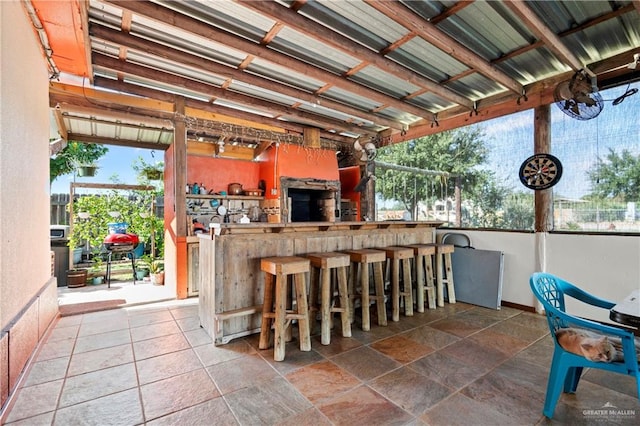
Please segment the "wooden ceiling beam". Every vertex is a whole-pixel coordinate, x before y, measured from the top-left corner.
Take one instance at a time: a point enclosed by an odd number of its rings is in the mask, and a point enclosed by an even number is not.
[[[172,119],[174,115],[172,102],[153,99],[145,99],[135,96],[118,93],[101,91],[90,87],[82,87],[63,83],[49,82],[49,101],[51,107],[55,107],[57,103],[56,101],[65,97],[70,98],[85,99],[78,105],[88,107],[100,107],[119,112],[133,112],[138,115],[146,116],[163,119]]]
[[[391,138],[392,144],[472,124],[476,124],[480,122],[544,105],[554,103],[554,94],[555,88],[560,82],[568,80],[573,76],[574,72],[570,71],[526,86],[527,99],[522,98],[519,104],[516,96],[508,92],[503,93],[482,100],[482,107],[477,114],[470,114],[462,108],[448,110],[438,115],[438,126],[431,126],[432,123],[427,121],[411,126],[405,134],[394,134]],[[634,79],[634,70],[626,69],[626,64],[637,49],[632,49],[607,59],[590,64],[590,68],[597,72],[597,77],[606,79],[612,71],[624,73],[621,79]]]
[[[91,44],[89,41],[90,39],[88,33],[89,24],[88,15],[88,2],[83,1],[79,1],[78,6],[80,13],[81,26],[81,30],[83,35],[83,39],[87,42],[83,43],[84,47],[84,59],[87,65],[88,75],[85,76],[90,84],[93,84],[93,78],[92,65],[90,60],[91,56]]]
[[[162,131],[162,124],[166,124],[165,131],[173,132],[173,121],[175,114],[171,112],[157,110],[153,113],[150,109],[131,107],[127,107],[109,102],[100,101],[97,97],[91,95],[87,97],[73,91],[63,89],[50,91],[50,105],[59,111],[60,129],[65,129],[62,112],[78,112],[85,114],[92,112],[101,117],[124,117],[128,122],[154,123],[161,127],[150,130]],[[151,149],[157,148],[162,149],[167,149],[168,145],[166,144],[125,139],[114,139],[70,132],[66,132],[64,136],[69,140],[77,140],[82,142],[135,147]],[[332,133],[320,132],[321,139],[339,146],[346,145],[351,146],[354,139]],[[190,117],[202,117],[203,121],[212,120],[212,117],[196,113],[193,107],[203,107],[203,102],[185,98],[185,103],[188,107],[187,111]],[[287,127],[295,127],[294,132],[298,137],[302,138],[303,126],[288,126],[288,123],[282,123]],[[128,84],[115,80],[109,80],[113,82],[114,90]],[[266,149],[270,143],[259,142],[259,147]],[[111,123],[104,121],[106,125],[112,124],[116,126],[124,124],[115,122]],[[175,98],[172,94],[164,92],[168,99]],[[100,84],[100,80],[106,80],[98,76],[95,83]],[[152,92],[157,92],[152,89],[147,89]],[[202,108],[197,110],[205,112]]]
[[[240,81],[272,92],[281,94],[298,99],[312,105],[320,105],[360,119],[367,120],[379,125],[399,130],[403,129],[403,124],[374,114],[369,111],[364,111],[293,87],[246,72],[245,70],[254,57],[250,55],[235,69],[217,62],[144,39],[96,24],[92,24],[90,28],[90,35],[95,39],[107,41],[136,50],[174,61],[181,64],[185,64],[204,71],[213,73],[224,78]]]
[[[475,0],[463,0],[459,1],[450,7],[445,9],[439,14],[429,19],[429,22],[434,25],[436,25],[450,17],[455,15],[465,8],[473,4]]]
[[[572,34],[585,30],[598,24],[633,11],[633,5],[630,4],[619,8],[613,11],[597,17],[560,33],[558,36],[561,39]],[[537,40],[537,41],[507,53],[491,61],[493,65],[499,64],[513,58],[521,55],[527,52],[544,46],[545,44],[543,40]],[[441,84],[446,84],[461,79],[475,71],[472,70],[468,70],[441,82]],[[590,67],[596,74],[600,73],[590,65]]]
[[[231,92],[209,84],[193,80],[140,65],[122,61],[94,52],[92,59],[95,66],[106,68],[110,70],[161,82],[178,87],[182,87],[199,93],[203,93],[243,105],[255,109],[263,109],[266,116],[272,113],[277,113],[303,120],[311,125],[328,130],[335,130],[349,132],[357,134],[376,134],[377,132],[353,125],[349,125],[339,120],[324,117],[268,101],[259,99],[237,92]]]
[[[64,121],[62,114],[62,109],[58,106],[56,106],[53,110],[54,116],[57,126],[60,137],[68,141],[68,130]]]
[[[146,128],[169,129],[173,129],[173,123],[170,122],[164,119],[159,119],[146,116],[139,116],[120,111],[106,110],[104,108],[96,107],[87,107],[78,105],[68,109],[56,108],[61,113],[81,114],[84,115],[94,117],[108,118],[120,121],[122,125]]]
[[[78,141],[78,142],[99,144],[106,145],[110,145],[137,148],[147,149],[164,150],[168,149],[170,145],[168,144],[152,142],[144,142],[136,140],[120,139],[75,133],[69,133],[70,140]]]
[[[417,14],[398,2],[388,1],[384,1],[364,0],[367,4],[405,28],[412,32],[417,34],[423,39],[457,60],[476,70],[480,73],[504,86],[506,88],[520,95],[522,92],[523,86],[474,52],[461,44],[438,28],[433,24],[425,20]]]
[[[274,132],[276,128],[289,132],[291,132],[302,135],[304,126],[298,124],[255,115],[244,111],[234,110],[230,108],[201,101],[187,98],[184,103],[188,108],[218,115],[217,117],[212,117],[202,118],[213,121],[236,124],[254,128],[273,129]],[[173,94],[166,92],[101,77],[96,77],[96,86],[130,93],[148,98],[161,100],[171,102],[175,97]],[[353,138],[329,132],[321,131],[321,138],[343,144],[349,144],[353,143]],[[229,120],[232,116],[234,120]]]
[[[556,54],[559,59],[576,71],[583,69],[592,77],[596,75],[590,70],[572,53],[555,33],[527,6],[523,0],[512,0],[502,3],[522,20],[525,25],[540,39],[544,41],[545,45]]]
[[[277,52],[264,46],[257,44],[198,20],[153,3],[139,1],[119,0],[104,0],[105,2],[148,18],[164,23],[170,22],[173,26],[187,32],[201,36],[245,53],[254,55],[264,60],[292,70],[300,74],[328,83],[359,96],[370,99],[375,102],[388,105],[416,116],[432,119],[433,113],[417,106],[405,102],[376,90],[367,87],[289,56]]]
[[[326,44],[360,60],[365,63],[369,63],[384,71],[403,79],[421,88],[425,88],[439,96],[452,102],[472,108],[472,101],[438,84],[432,80],[426,78],[389,59],[382,55],[365,48],[361,45],[325,26],[321,25],[289,8],[270,1],[235,0],[244,6],[262,13],[277,22],[281,22],[301,33],[322,43]]]
[[[103,113],[116,115],[120,114],[137,116],[130,119],[143,121],[146,119],[166,121],[166,127],[171,128],[175,119],[174,104],[177,95],[170,93],[143,87],[101,77],[96,77],[96,86],[112,90],[129,93],[129,95],[118,94],[59,83],[51,83],[49,94],[50,107],[56,107],[59,103],[61,108],[66,111],[96,109],[101,109]],[[281,132],[289,127],[289,123],[272,120],[258,121],[259,117],[253,114],[243,112],[220,106],[215,107],[211,104],[201,101],[186,99],[186,105],[217,115],[208,119],[216,121],[277,132]],[[296,126],[294,132],[302,134],[302,126]],[[245,117],[255,120],[243,119]]]

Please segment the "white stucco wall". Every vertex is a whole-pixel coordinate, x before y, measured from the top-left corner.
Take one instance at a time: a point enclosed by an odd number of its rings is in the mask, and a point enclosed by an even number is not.
[[[34,351],[58,313],[57,288],[55,279],[51,274],[51,261],[49,235],[49,142],[48,70],[30,21],[19,0],[0,1],[0,418],[18,384]]]
[[[629,294],[632,290],[640,288],[640,237],[631,236],[595,235],[570,235],[550,234],[547,238],[547,265],[548,271],[559,276],[596,296],[612,301],[619,301]],[[603,320],[608,319],[597,315],[597,309],[587,309],[569,303],[566,308],[570,311],[579,310],[582,316]]]
[[[48,235],[49,219],[49,163],[48,148],[49,128],[48,73],[33,30],[19,1],[0,1],[0,239],[0,327],[5,328],[10,321],[23,310],[50,279],[50,252]]]
[[[474,247],[478,249],[503,251],[504,255],[504,267],[502,300],[525,306],[536,307],[537,303],[529,287],[529,277],[533,272],[542,271],[554,274],[597,296],[614,302],[622,299],[635,289],[640,288],[640,236],[545,234],[491,231],[454,230],[456,231],[438,230],[438,235],[448,232],[459,232],[469,236]],[[578,304],[568,303],[568,310],[574,314],[601,320],[607,320],[607,314]]]

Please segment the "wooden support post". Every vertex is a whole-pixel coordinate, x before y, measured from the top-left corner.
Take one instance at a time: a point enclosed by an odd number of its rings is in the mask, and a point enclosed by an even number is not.
[[[321,147],[320,138],[320,129],[316,128],[303,128],[303,138],[305,146],[311,148],[318,149]]]
[[[551,118],[550,105],[543,105],[535,108],[534,119],[534,154],[545,153],[550,153],[550,125]],[[536,190],[534,195],[535,215],[535,223],[534,228],[535,232],[549,232],[553,227],[553,220],[552,189],[546,189],[544,190]]]

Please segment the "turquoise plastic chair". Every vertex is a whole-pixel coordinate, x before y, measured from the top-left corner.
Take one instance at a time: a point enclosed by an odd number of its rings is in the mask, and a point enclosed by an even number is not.
[[[558,400],[562,391],[569,393],[575,393],[584,367],[606,370],[632,376],[636,378],[637,392],[640,399],[640,373],[634,345],[634,335],[632,331],[620,327],[604,325],[598,322],[573,316],[565,312],[565,296],[569,296],[587,304],[609,310],[613,307],[615,303],[598,298],[587,293],[568,282],[549,273],[534,273],[530,279],[530,285],[533,292],[544,308],[555,347],[550,370],[543,412],[546,417],[552,418]],[[567,327],[580,328],[621,340],[624,357],[624,362],[593,362],[581,356],[565,351],[558,343],[556,337],[556,330]]]

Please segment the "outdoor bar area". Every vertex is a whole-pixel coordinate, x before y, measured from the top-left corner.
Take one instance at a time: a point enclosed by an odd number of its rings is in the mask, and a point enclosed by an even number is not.
[[[361,165],[339,168],[336,151],[322,148],[312,142],[301,146],[281,144],[269,148],[254,160],[217,158],[207,152],[215,145],[190,141],[186,148],[187,183],[184,191],[176,190],[176,199],[172,200],[171,190],[164,203],[180,205],[178,198],[184,197],[184,211],[165,209],[165,223],[185,224],[187,253],[186,271],[188,296],[198,296],[201,326],[217,344],[225,344],[244,336],[260,333],[269,285],[262,264],[263,259],[304,258],[308,255],[346,256],[343,272],[349,281],[348,310],[332,297],[326,304],[346,310],[352,323],[357,306],[359,317],[362,307],[360,299],[366,292],[361,269],[365,269],[372,283],[383,280],[369,302],[373,304],[376,296],[381,296],[375,307],[396,305],[391,301],[400,297],[397,293],[406,287],[411,294],[411,310],[417,298],[423,306],[415,309],[423,312],[427,287],[416,288],[416,278],[430,282],[429,295],[435,296],[433,283],[436,278],[436,229],[443,222],[396,220],[380,221],[364,220],[366,216],[375,217],[367,209],[367,199],[373,196],[373,180],[360,191],[355,188],[361,184]],[[370,265],[360,266],[348,253],[361,250],[376,250],[376,267],[369,272]],[[174,177],[171,171],[176,157],[174,148],[170,147],[166,153],[165,187],[173,188]],[[338,285],[336,270],[318,272],[326,277],[327,295]],[[427,256],[429,270],[425,272],[425,256],[414,258],[414,245],[431,245],[432,249]],[[305,273],[305,286],[310,292],[311,280],[318,279],[309,268]],[[387,255],[385,248],[403,248],[396,264],[393,254]],[[306,295],[309,306],[321,305],[320,298]],[[384,277],[376,276],[380,269]]]
[[[221,0],[192,2],[101,0],[0,0],[0,235],[0,425],[450,425],[640,424],[640,413],[640,191],[639,164],[640,1],[536,1]],[[150,151],[158,173],[153,182],[138,173],[136,183],[97,183],[71,175],[67,224],[55,221],[52,206],[53,163],[69,146],[113,146]],[[99,214],[75,201],[81,188],[145,193],[137,198],[96,195],[109,222],[92,246],[106,252],[106,267],[84,237],[85,270],[77,283],[65,286],[58,275],[74,271],[77,235],[97,225]],[[132,277],[136,295],[150,288],[160,295],[151,302],[123,297],[119,276]],[[107,299],[62,306],[63,294],[103,293]],[[135,231],[113,207],[117,200],[141,205],[127,213],[142,225]],[[96,161],[79,156],[72,167],[97,167]],[[152,241],[148,257],[140,240]],[[136,278],[145,266],[151,276]]]
[[[200,254],[199,265],[203,272],[200,276],[200,314],[202,326],[218,344],[227,343],[232,339],[260,331],[261,314],[264,297],[264,275],[260,268],[260,259],[265,258],[295,256],[303,257],[307,254],[322,253],[348,252],[352,250],[435,243],[436,222],[401,222],[332,222],[250,225],[227,225],[217,237],[214,232],[201,235],[199,239]]]

